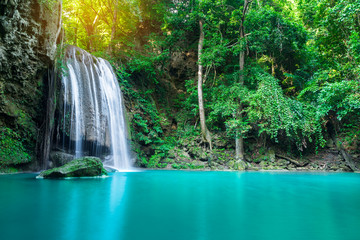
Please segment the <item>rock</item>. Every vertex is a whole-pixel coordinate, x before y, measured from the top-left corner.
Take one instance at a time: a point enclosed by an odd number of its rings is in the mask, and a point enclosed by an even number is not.
[[[22,140],[28,143],[34,143],[38,141],[34,146],[42,146],[43,136],[38,136],[38,133],[43,133],[44,120],[44,112],[48,101],[44,101],[47,91],[49,83],[48,76],[51,68],[55,63],[56,47],[56,43],[60,41],[61,29],[61,1],[57,0],[52,1],[16,0],[0,0],[0,126],[15,130],[23,138]],[[36,150],[34,147],[29,150],[29,155],[40,155],[40,147]]]
[[[310,163],[309,166],[310,171],[311,170],[315,170],[319,168],[319,166],[315,163]]]
[[[234,167],[235,162],[232,160],[229,161],[229,163],[228,161],[226,165],[231,169]]]
[[[202,161],[208,161],[209,157],[210,154],[207,151],[207,150],[201,147],[197,146],[191,146],[188,148],[188,152],[191,157],[195,159],[198,159]]]
[[[209,157],[207,153],[203,151],[202,151],[200,155],[199,154],[199,159],[202,161],[208,161],[209,159]]]
[[[209,161],[208,164],[210,167],[218,167],[219,165],[217,162],[213,161]]]
[[[283,167],[287,166],[290,162],[284,159],[279,159],[276,163],[277,165]]]
[[[176,154],[175,149],[177,148],[173,148],[169,150],[168,153],[168,158],[176,158]]]
[[[252,168],[254,166],[249,162],[245,162],[247,169]]]
[[[275,157],[275,151],[271,149],[269,150],[267,156],[268,154],[268,158],[271,162],[275,162],[276,158]]]
[[[219,134],[214,134],[213,137],[213,145],[218,147],[219,148],[224,148],[228,145],[226,139],[225,141],[224,136],[222,136]]]
[[[235,162],[233,168],[233,169],[242,171],[245,170],[246,170],[246,163],[244,161],[240,160],[239,160]]]
[[[261,161],[259,165],[261,168],[267,167],[269,165],[267,161]]]
[[[206,164],[207,163],[197,160],[192,161],[191,163],[194,167],[194,168],[198,169],[196,168],[204,168]]]
[[[275,166],[271,165],[270,165],[268,166],[263,168],[263,170],[277,170],[282,169]]]
[[[74,156],[70,154],[65,153],[60,151],[54,151],[50,153],[50,159],[53,164],[53,167],[59,167],[64,165],[74,160]]]
[[[51,169],[41,172],[38,177],[41,178],[55,178],[76,177],[85,177],[100,176],[107,175],[106,171],[103,167],[103,165],[100,159],[95,157],[85,157],[76,159],[66,164],[61,167]]]
[[[335,162],[331,163],[328,165],[328,170],[333,171],[337,171],[339,168],[339,164]]]
[[[191,157],[190,157],[189,153],[182,149],[178,149],[176,152],[176,160],[183,162],[189,162],[191,161]]]
[[[263,160],[263,156],[261,156],[252,160],[254,163],[259,163]]]
[[[218,169],[214,166],[211,166],[210,169],[212,170],[216,170]]]
[[[326,143],[326,147],[329,148],[333,148],[334,147],[334,143],[332,139],[330,138],[329,138]]]

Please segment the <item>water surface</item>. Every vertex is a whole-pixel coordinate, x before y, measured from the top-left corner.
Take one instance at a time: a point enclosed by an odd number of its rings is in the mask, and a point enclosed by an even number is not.
[[[202,172],[170,171],[145,171],[137,172],[116,173],[107,178],[60,180],[35,179],[36,174],[0,175],[0,239],[73,240],[97,240],[114,239],[135,240],[139,239],[174,240],[192,240],[203,239],[226,240],[236,239],[255,240],[360,240],[360,174],[336,173],[330,174],[318,173]]]

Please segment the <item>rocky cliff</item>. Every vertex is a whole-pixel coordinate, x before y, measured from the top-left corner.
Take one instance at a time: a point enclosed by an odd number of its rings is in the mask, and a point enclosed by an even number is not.
[[[43,124],[45,115],[47,94],[49,69],[53,66],[56,53],[56,44],[59,43],[61,34],[61,1],[53,0],[0,0],[0,145],[7,145],[12,138],[24,147],[25,151],[29,154],[29,159],[35,152],[36,142]],[[8,154],[2,153],[0,148],[0,168],[6,164]]]

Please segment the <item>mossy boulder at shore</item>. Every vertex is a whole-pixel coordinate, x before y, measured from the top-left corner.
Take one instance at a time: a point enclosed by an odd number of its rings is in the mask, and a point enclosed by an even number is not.
[[[76,159],[60,167],[47,170],[40,173],[38,177],[41,178],[55,178],[76,177],[85,177],[100,176],[107,175],[107,171],[104,168],[102,163],[100,159],[95,157],[84,157],[82,158]]]

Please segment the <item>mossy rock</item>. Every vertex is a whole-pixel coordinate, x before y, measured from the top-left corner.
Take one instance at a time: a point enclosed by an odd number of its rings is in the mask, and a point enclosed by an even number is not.
[[[252,160],[254,163],[259,163],[263,160],[263,156],[259,156],[261,157],[255,158]]]
[[[218,168],[220,170],[224,170],[225,169],[223,165],[219,165]]]
[[[267,154],[270,161],[271,162],[275,162],[276,158],[275,155],[275,151],[271,149],[270,149]]]
[[[261,161],[259,164],[260,167],[263,168],[268,166],[270,164],[266,161]]]
[[[245,162],[241,160],[239,160],[235,162],[233,168],[233,169],[237,170],[242,171],[246,170],[247,167]]]
[[[234,167],[235,161],[231,160],[229,162],[228,161],[226,165],[230,168],[232,169]]]
[[[107,175],[107,171],[103,167],[103,165],[100,159],[95,157],[84,157],[82,158],[76,159],[60,167],[47,170],[40,173],[38,177],[43,178],[55,178],[76,177],[87,177],[100,176]]]
[[[276,165],[283,167],[287,166],[290,162],[284,159],[279,159],[278,161],[277,159]]]

